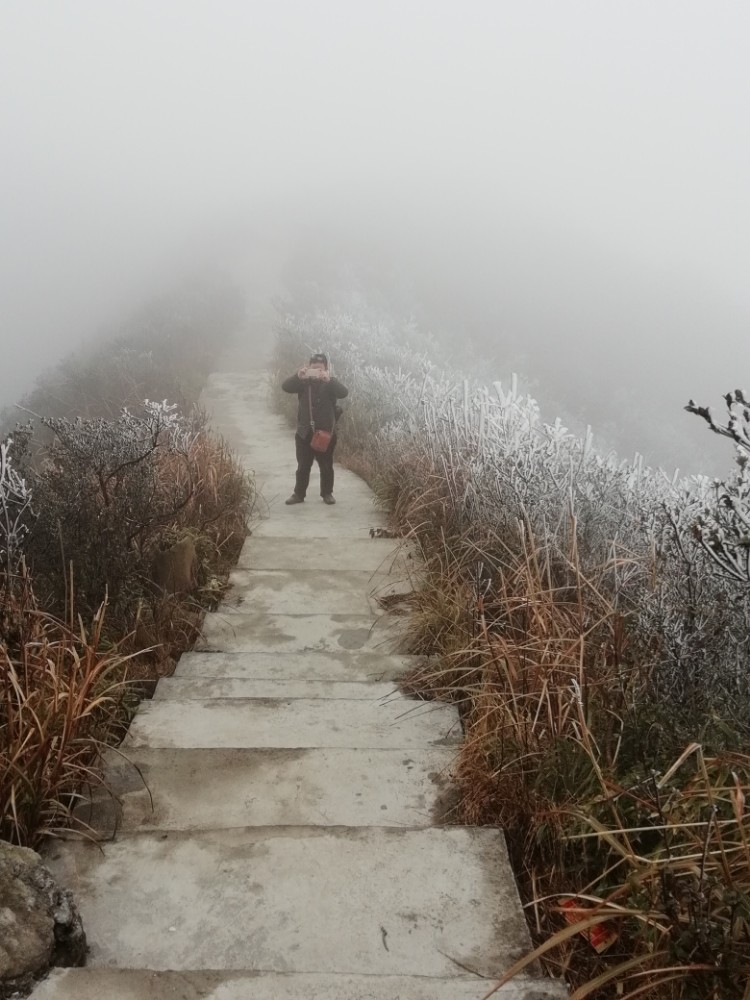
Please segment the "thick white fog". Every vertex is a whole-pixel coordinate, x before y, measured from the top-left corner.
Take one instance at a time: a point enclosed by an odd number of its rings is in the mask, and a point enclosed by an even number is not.
[[[707,433],[680,409],[691,395],[720,404],[720,393],[747,381],[750,307],[750,137],[748,133],[750,9],[746,3],[668,0],[514,2],[510,0],[385,0],[373,1],[139,0],[5,0],[0,7],[0,404],[17,396],[41,369],[93,332],[118,320],[146,294],[183,269],[272,246],[279,259],[296,251],[298,226],[313,257],[330,245],[387,260],[411,289],[425,322],[471,337],[492,364],[524,367],[538,397],[608,431],[624,425],[626,447],[636,449],[650,422],[669,422],[674,448],[656,448],[654,461],[684,464]]]

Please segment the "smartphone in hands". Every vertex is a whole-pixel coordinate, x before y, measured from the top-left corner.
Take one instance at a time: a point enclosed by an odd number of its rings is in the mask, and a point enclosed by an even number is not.
[[[330,377],[328,373],[325,369],[304,367],[298,370],[298,377],[304,381],[329,381]]]

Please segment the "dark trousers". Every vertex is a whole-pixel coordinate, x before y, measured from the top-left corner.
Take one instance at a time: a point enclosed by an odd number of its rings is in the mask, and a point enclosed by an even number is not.
[[[320,495],[324,496],[332,493],[334,484],[333,456],[336,443],[336,436],[332,438],[328,450],[324,453],[315,452],[311,447],[309,438],[303,439],[295,435],[296,454],[297,462],[296,481],[294,493],[304,499],[308,488],[313,461],[317,461],[320,469]]]

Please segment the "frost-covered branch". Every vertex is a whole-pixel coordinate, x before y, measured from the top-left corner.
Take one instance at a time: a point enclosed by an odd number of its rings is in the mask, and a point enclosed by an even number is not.
[[[724,396],[728,414],[726,424],[717,424],[709,408],[697,406],[692,399],[685,408],[704,419],[712,431],[733,441],[737,450],[736,461],[737,469],[733,477],[726,481],[716,480],[711,489],[705,492],[703,500],[696,511],[694,530],[699,543],[717,568],[723,573],[740,583],[750,583],[750,403],[742,390],[737,390]]]
[[[718,435],[730,438],[738,447],[741,451],[750,454],[750,402],[743,390],[737,389],[732,393],[727,393],[724,397],[728,416],[725,424],[716,423],[710,408],[699,406],[691,399],[685,407],[687,411],[695,414],[704,419],[712,431]]]
[[[49,418],[42,421],[54,434],[54,440],[46,450],[45,461],[34,477],[35,501],[39,515],[32,538],[32,548],[46,566],[52,564],[55,551],[62,551],[63,565],[77,552],[78,568],[86,567],[86,579],[78,582],[78,589],[99,596],[108,590],[112,602],[117,600],[121,590],[132,577],[133,567],[142,563],[161,532],[177,521],[196,494],[195,469],[189,454],[199,429],[194,419],[182,415],[173,403],[146,401],[138,414],[124,408],[116,419]]]
[[[24,551],[24,545],[29,532],[29,516],[31,512],[32,493],[25,480],[14,467],[12,457],[13,437],[8,437],[5,441],[0,443],[0,571],[9,576],[15,573],[19,561]]]

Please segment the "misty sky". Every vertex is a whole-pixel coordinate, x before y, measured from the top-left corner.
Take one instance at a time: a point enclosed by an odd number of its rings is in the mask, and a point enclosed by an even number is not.
[[[609,352],[630,344],[625,377],[635,380],[640,366],[676,375],[669,406],[701,392],[718,394],[747,379],[750,306],[750,133],[750,4],[728,0],[589,0],[461,0],[296,0],[212,0],[4,0],[0,6],[0,403],[13,396],[43,367],[102,324],[117,320],[166,274],[226,249],[236,229],[258,241],[292,239],[296,224],[351,227],[364,242],[368,231],[420,264],[419,287],[429,294],[431,260],[444,302],[454,260],[457,301],[475,300],[473,323],[502,345],[504,334],[542,355],[548,342],[578,357],[579,378],[590,356],[596,378],[607,377]]]

